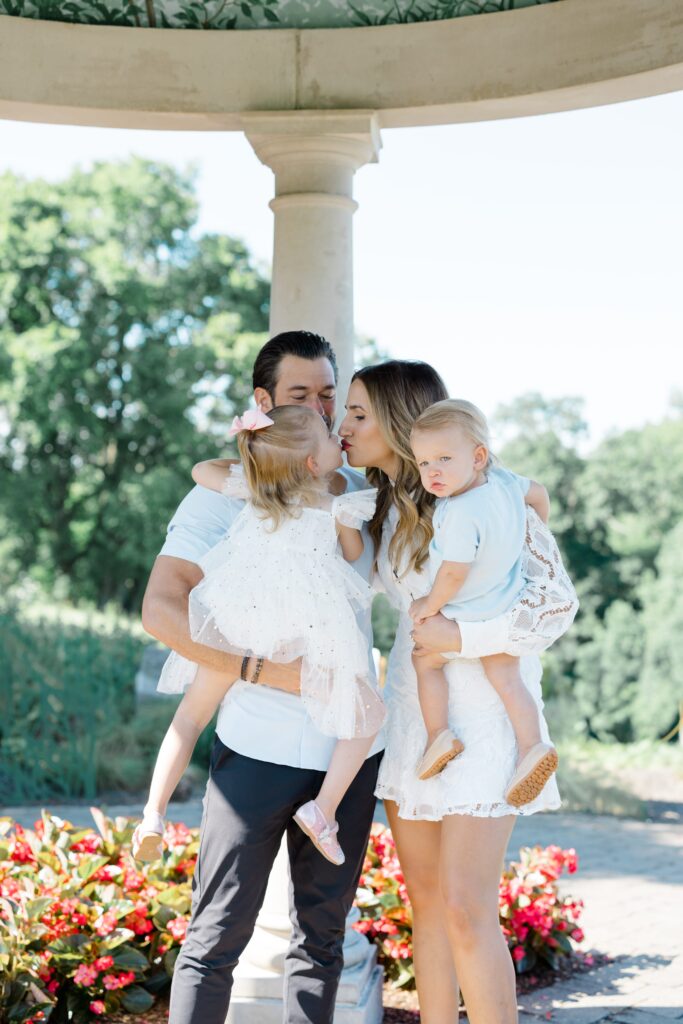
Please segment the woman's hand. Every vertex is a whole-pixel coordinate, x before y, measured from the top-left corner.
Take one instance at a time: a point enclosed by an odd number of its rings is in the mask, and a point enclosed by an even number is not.
[[[440,653],[424,648],[415,647],[412,656],[413,665],[418,673],[420,668],[425,668],[440,669],[449,664],[449,660],[443,657]]]
[[[416,653],[423,651],[427,652],[460,652],[462,642],[458,624],[439,613],[428,618],[422,624],[414,624],[411,636],[415,643]]]
[[[435,613],[429,606],[429,597],[427,596],[413,601],[409,609],[409,613],[414,623],[419,624],[423,623],[428,617],[432,617]]]

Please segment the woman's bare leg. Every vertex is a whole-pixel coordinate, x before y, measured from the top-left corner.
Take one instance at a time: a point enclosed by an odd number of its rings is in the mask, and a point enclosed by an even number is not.
[[[453,955],[445,922],[443,903],[437,880],[441,840],[441,822],[411,821],[399,819],[397,805],[391,801],[385,801],[386,813],[393,835],[413,910],[413,953],[422,1024],[458,1024],[459,991],[453,963]]]
[[[515,820],[511,815],[498,818],[481,818],[463,815],[449,815],[443,819],[440,867],[440,876],[446,923],[470,1024],[514,1024],[518,1021],[514,967],[499,924],[498,900],[499,884],[506,849]]]

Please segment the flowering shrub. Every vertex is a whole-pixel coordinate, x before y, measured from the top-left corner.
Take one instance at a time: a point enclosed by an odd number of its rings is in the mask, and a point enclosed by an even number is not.
[[[500,922],[518,973],[529,971],[539,959],[556,969],[559,957],[572,955],[575,943],[583,941],[583,934],[577,923],[582,909],[581,901],[559,897],[557,882],[565,868],[571,874],[577,870],[578,860],[574,850],[563,850],[556,846],[522,849],[520,862],[512,863],[501,879],[499,893]],[[412,912],[391,832],[382,826],[374,824],[356,901],[361,910],[361,919],[353,926],[377,944],[385,973],[398,986],[411,988],[414,983],[412,960]]]
[[[32,830],[25,830],[8,819],[0,819],[0,1023],[35,1024],[44,1020],[83,1022],[118,1011],[145,1012],[170,981],[179,948],[185,938],[190,908],[190,888],[198,847],[198,833],[180,824],[167,826],[164,860],[139,867],[129,851],[133,825],[125,819],[110,820],[93,808],[98,831],[77,828],[45,812]],[[569,955],[582,936],[577,924],[582,904],[557,896],[557,880],[563,870],[576,871],[575,852],[550,847],[522,851],[522,859],[502,877],[500,891],[501,922],[518,971],[528,970],[539,956],[555,967],[559,955]],[[362,915],[355,927],[377,944],[386,975],[402,987],[414,982],[412,966],[412,913],[391,832],[374,825],[356,901]]]
[[[0,819],[0,1022],[39,1022],[52,1015],[58,1020],[84,1021],[120,1010],[139,1013],[153,1005],[155,993],[168,985],[180,944],[184,939],[190,906],[190,883],[198,847],[197,833],[180,824],[166,828],[167,853],[164,860],[140,870],[129,853],[133,825],[124,819],[110,820],[93,808],[98,831],[78,829],[44,812],[34,831],[25,830],[8,819]]]
[[[499,912],[501,925],[518,973],[529,971],[539,959],[555,969],[561,956],[570,956],[575,952],[574,945],[583,942],[584,935],[578,924],[584,902],[569,897],[561,898],[558,892],[558,881],[565,868],[570,875],[578,869],[578,859],[574,849],[564,850],[555,845],[545,847],[524,848],[520,851],[521,861],[511,863],[509,869],[502,874],[499,890]]]

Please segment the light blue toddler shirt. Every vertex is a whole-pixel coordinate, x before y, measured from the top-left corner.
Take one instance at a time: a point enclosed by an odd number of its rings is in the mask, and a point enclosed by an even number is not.
[[[526,527],[525,497],[531,481],[499,466],[488,469],[487,482],[460,495],[437,500],[433,518],[434,534],[429,553],[429,567],[432,583],[443,561],[472,563],[469,575],[453,601],[442,608],[443,614],[450,619],[466,621],[489,620],[507,611],[513,604],[522,587],[521,559]]]

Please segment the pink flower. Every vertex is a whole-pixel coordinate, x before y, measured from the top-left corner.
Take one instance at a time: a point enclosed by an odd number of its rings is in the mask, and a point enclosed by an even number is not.
[[[98,971],[102,971],[110,969],[114,964],[114,958],[110,955],[105,955],[95,960],[93,965]]]
[[[97,980],[98,972],[95,966],[93,965],[80,964],[76,971],[73,979],[75,984],[84,987],[88,987],[94,984]]]
[[[518,945],[512,949],[512,956],[514,960],[518,962],[525,958],[525,951],[523,947]]]
[[[168,921],[167,928],[175,940],[182,943],[185,939],[187,930],[188,922],[187,918],[183,917],[177,917]]]
[[[100,917],[95,926],[96,935],[105,936],[114,931],[117,925],[117,916],[111,911],[107,911]]]
[[[101,1015],[105,1013],[105,1005],[103,1001],[99,1000],[95,1000],[89,1004],[89,1008],[91,1012],[97,1015]]]
[[[580,943],[584,940],[584,932],[579,928],[575,928],[571,933],[571,938]]]

